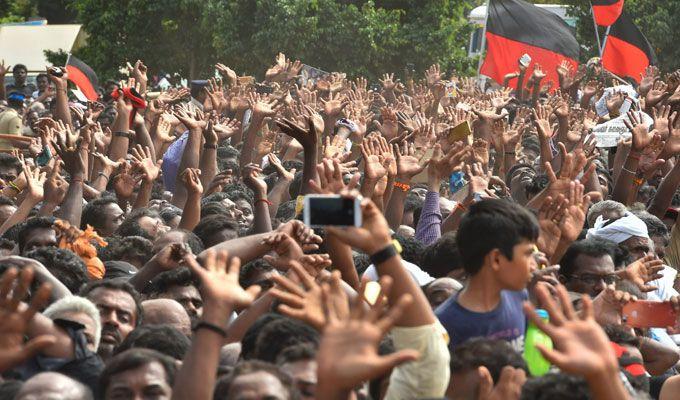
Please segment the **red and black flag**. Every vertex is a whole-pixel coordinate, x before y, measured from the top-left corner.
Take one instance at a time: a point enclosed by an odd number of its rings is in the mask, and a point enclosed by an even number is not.
[[[606,40],[605,48],[603,49],[602,62],[604,68],[609,71],[621,77],[629,77],[640,83],[641,75],[649,65],[654,65],[657,61],[655,53],[651,45],[629,16],[624,13],[619,18],[611,27],[609,35]]]
[[[486,34],[488,45],[486,57],[480,72],[501,84],[506,74],[517,71],[519,58],[525,53],[531,56],[533,62],[538,63],[547,74],[546,81],[552,81],[556,88],[558,80],[556,69],[566,59],[575,69],[578,65],[579,45],[571,29],[558,15],[522,0],[490,0],[489,5]],[[528,76],[533,71],[527,71]]]
[[[69,55],[66,66],[69,80],[74,83],[87,98],[89,101],[95,101],[99,98],[96,88],[98,85],[98,78],[94,71],[85,63],[81,60],[71,55]]]
[[[615,23],[623,11],[624,0],[592,0],[592,8],[595,21],[598,25],[608,27]]]

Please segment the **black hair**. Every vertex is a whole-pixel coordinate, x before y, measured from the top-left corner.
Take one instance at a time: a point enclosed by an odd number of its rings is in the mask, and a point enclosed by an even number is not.
[[[228,198],[234,202],[241,200],[248,202],[252,207],[254,200],[254,195],[252,190],[243,185],[238,183],[234,183],[224,188],[223,192],[225,192],[228,196]]]
[[[50,273],[68,288],[71,293],[77,293],[82,286],[88,282],[88,275],[86,265],[82,259],[70,250],[53,247],[40,247],[32,250],[25,255],[25,257],[33,259],[45,266]]]
[[[199,287],[199,283],[190,270],[186,267],[182,267],[162,272],[152,279],[144,289],[142,292],[152,298],[164,293],[174,286],[192,286]]]
[[[271,322],[264,327],[258,336],[256,342],[254,358],[270,362],[274,362],[282,350],[290,346],[303,343],[309,343],[318,346],[319,340],[319,333],[313,328],[298,320],[285,317]]]
[[[300,193],[302,186],[302,180],[303,176],[302,171],[301,169],[298,169],[294,176],[294,177],[290,184],[289,189],[289,194],[291,199],[296,199],[300,194]]]
[[[354,264],[358,274],[361,276],[372,263],[369,256],[365,253],[353,252],[353,258]]]
[[[18,244],[20,253],[22,252],[29,237],[32,232],[37,229],[53,229],[54,224],[55,220],[53,217],[34,217],[27,220],[25,224],[21,228],[18,233]]]
[[[498,249],[508,260],[512,260],[514,246],[525,240],[533,242],[538,239],[539,229],[535,216],[521,206],[505,200],[495,199],[487,199],[474,204],[469,209],[468,213],[462,218],[457,235],[456,240],[465,271],[470,275],[476,274],[482,268],[485,256],[494,249]]]
[[[217,152],[217,156],[218,160],[228,158],[232,158],[239,159],[240,155],[240,151],[234,147],[230,146],[226,145],[228,146],[222,146],[218,147]]]
[[[49,80],[49,78],[48,74],[44,73],[38,73],[40,74],[36,75],[36,81],[41,78],[45,78]]]
[[[104,398],[104,396],[113,376],[126,371],[131,370],[156,362],[162,365],[166,375],[166,381],[171,388],[174,382],[175,374],[177,370],[176,363],[174,359],[166,355],[154,350],[142,348],[133,348],[112,357],[106,364],[100,376],[98,398]]]
[[[317,348],[312,345],[308,343],[303,343],[291,346],[290,346],[282,350],[276,359],[276,364],[280,366],[287,363],[292,363],[300,361],[314,360],[316,356],[317,352]]]
[[[599,238],[590,238],[574,242],[569,246],[559,262],[560,268],[559,274],[568,278],[572,276],[578,267],[576,264],[576,260],[579,255],[584,255],[597,258],[609,255],[614,261],[616,244],[608,240]]]
[[[134,348],[140,348],[151,349],[178,360],[182,360],[191,346],[191,342],[188,337],[173,326],[166,324],[160,324],[156,325],[141,325],[132,330],[119,346],[114,350],[114,355],[119,354],[127,350]]]
[[[404,213],[408,212],[412,212],[419,206],[423,207],[422,206],[424,202],[421,197],[416,194],[412,192],[409,192],[406,197],[404,201]]]
[[[202,206],[200,212],[200,218],[202,219],[212,215],[226,215],[229,211],[225,205],[221,202],[210,202]]]
[[[1,236],[2,238],[15,243],[18,245],[19,232],[25,227],[26,223],[27,222],[23,221],[11,227]]]
[[[624,346],[628,346],[635,347],[639,348],[641,343],[640,339],[631,333],[629,329],[624,326],[612,324],[608,324],[602,327],[609,339],[611,341],[620,345]]]
[[[22,165],[18,158],[10,154],[6,153],[0,153],[0,168],[12,168],[17,170],[17,174],[20,174],[23,170]]]
[[[80,227],[82,229],[86,229],[87,225],[91,226],[96,230],[100,229],[106,222],[107,214],[104,210],[107,205],[112,204],[117,204],[117,199],[113,197],[101,197],[90,202],[83,208]]]
[[[670,239],[670,233],[667,226],[657,217],[645,211],[646,212],[633,212],[633,214],[640,218],[645,224],[647,228],[648,232],[648,236],[651,238],[657,236],[663,238],[667,244]]]
[[[280,204],[276,212],[275,218],[280,220],[283,224],[284,223],[293,219],[296,217],[296,212],[297,200],[290,200]]]
[[[514,165],[510,168],[506,174],[506,178],[505,182],[510,182],[513,176],[517,170],[522,169],[530,169],[535,172],[536,172],[535,168],[532,165],[524,163],[519,163]]]
[[[238,162],[231,160],[222,160],[218,158],[217,162],[218,168],[220,172],[230,170],[232,171],[232,176],[236,177],[240,176],[240,167],[238,163]]]
[[[11,251],[16,247],[16,243],[15,242],[5,238],[0,238],[0,250],[3,249]]]
[[[498,382],[503,367],[510,366],[528,371],[527,365],[524,359],[507,341],[490,339],[481,337],[477,337],[468,340],[454,348],[451,355],[450,367],[451,373],[463,373],[482,366],[486,367],[489,371],[494,382]]]
[[[153,257],[153,243],[147,238],[139,236],[129,236],[123,237],[115,236],[106,238],[108,245],[103,247],[98,248],[98,255],[101,261],[127,261],[135,265],[132,261],[136,261],[136,264],[140,267],[146,264]]]
[[[241,362],[236,365],[232,371],[218,380],[215,386],[213,394],[213,400],[226,400],[230,394],[232,384],[239,376],[256,373],[261,371],[269,374],[277,378],[288,392],[290,400],[299,400],[300,396],[299,392],[293,381],[292,377],[280,370],[280,368],[272,363],[255,360]]]
[[[196,234],[191,231],[184,229],[178,228],[169,230],[165,235],[169,233],[176,232],[183,234],[183,238],[185,243],[189,246],[193,254],[197,255],[202,252],[205,248],[202,241]]]
[[[160,218],[159,214],[157,211],[145,208],[141,208],[133,211],[128,215],[118,228],[115,235],[122,236],[140,236],[151,240],[155,239],[141,227],[138,221],[143,217]]]
[[[397,240],[402,248],[401,257],[404,261],[410,262],[417,265],[420,265],[420,259],[425,247],[422,242],[418,240],[413,237],[408,237],[398,234],[396,234],[392,237]]]
[[[538,194],[548,186],[549,180],[547,174],[539,174],[535,175],[527,186],[526,184],[525,190],[527,197],[532,197]]]
[[[160,216],[163,220],[166,225],[170,225],[168,224],[175,218],[179,216],[180,218],[182,215],[182,210],[174,206],[170,207],[167,207],[161,210],[160,210],[159,214]]]
[[[227,193],[223,192],[215,192],[201,199],[201,206],[204,207],[209,204],[215,202],[221,202],[226,199],[229,199],[229,195]]]
[[[99,280],[95,281],[92,281],[80,289],[78,296],[88,298],[90,301],[89,294],[99,288],[121,291],[128,293],[132,298],[135,304],[136,316],[135,326],[140,326],[143,319],[143,309],[141,303],[141,298],[139,293],[129,282],[118,280]]]
[[[549,373],[540,377],[534,377],[527,380],[522,388],[522,392],[520,400],[589,400],[592,398],[586,381],[581,377],[560,373]]]
[[[206,248],[210,247],[216,244],[212,241],[212,236],[223,230],[233,230],[237,236],[240,229],[236,221],[224,215],[212,215],[205,218],[201,219],[194,229],[193,231],[202,242]]]
[[[22,387],[24,383],[23,381],[15,380],[6,380],[0,383],[0,400],[11,400],[15,399],[16,394],[18,394]]]
[[[14,71],[13,72],[17,70],[22,69],[26,72],[28,71],[26,66],[24,64],[18,63],[19,64],[15,64],[12,71]]]
[[[260,284],[260,286],[263,286],[262,283],[257,281],[256,277],[260,274],[275,270],[272,266],[261,258],[259,258],[249,262],[242,266],[239,275],[239,282],[240,286],[246,288],[251,286],[255,284]],[[262,287],[263,290],[267,290],[267,287]]]
[[[451,271],[462,268],[459,251],[456,242],[456,236],[454,232],[448,232],[440,237],[437,241],[426,247],[423,251],[419,266],[432,277],[437,278],[446,277]]]
[[[15,206],[16,208],[16,203],[10,198],[6,196],[2,195],[0,195],[0,206],[6,205]]]
[[[246,331],[241,342],[241,353],[240,355],[242,359],[247,360],[251,359],[255,357],[256,345],[259,336],[263,328],[274,321],[285,318],[281,315],[272,312],[268,312],[258,317],[255,321]]]

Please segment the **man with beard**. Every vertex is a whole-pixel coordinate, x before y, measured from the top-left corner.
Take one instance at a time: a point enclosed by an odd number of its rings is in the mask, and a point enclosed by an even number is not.
[[[102,329],[101,340],[98,353],[104,361],[108,360],[117,346],[122,342],[133,329],[141,324],[143,314],[139,294],[129,283],[109,280],[94,282],[84,287],[80,294],[95,304],[100,312]]]

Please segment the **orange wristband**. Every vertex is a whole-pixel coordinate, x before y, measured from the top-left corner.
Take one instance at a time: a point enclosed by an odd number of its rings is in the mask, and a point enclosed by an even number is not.
[[[395,181],[394,184],[394,186],[400,189],[404,192],[408,192],[410,189],[410,185],[408,184]]]

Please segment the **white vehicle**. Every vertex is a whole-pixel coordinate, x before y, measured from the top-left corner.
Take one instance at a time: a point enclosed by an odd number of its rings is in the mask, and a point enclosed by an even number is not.
[[[470,37],[468,51],[468,56],[471,57],[479,55],[482,51],[481,47],[482,43],[482,35],[487,13],[486,4],[475,8],[469,13],[468,20],[476,26]],[[575,29],[576,23],[576,18],[568,15],[568,5],[550,4],[537,4],[536,6],[546,9],[554,13],[564,20],[568,25]]]

